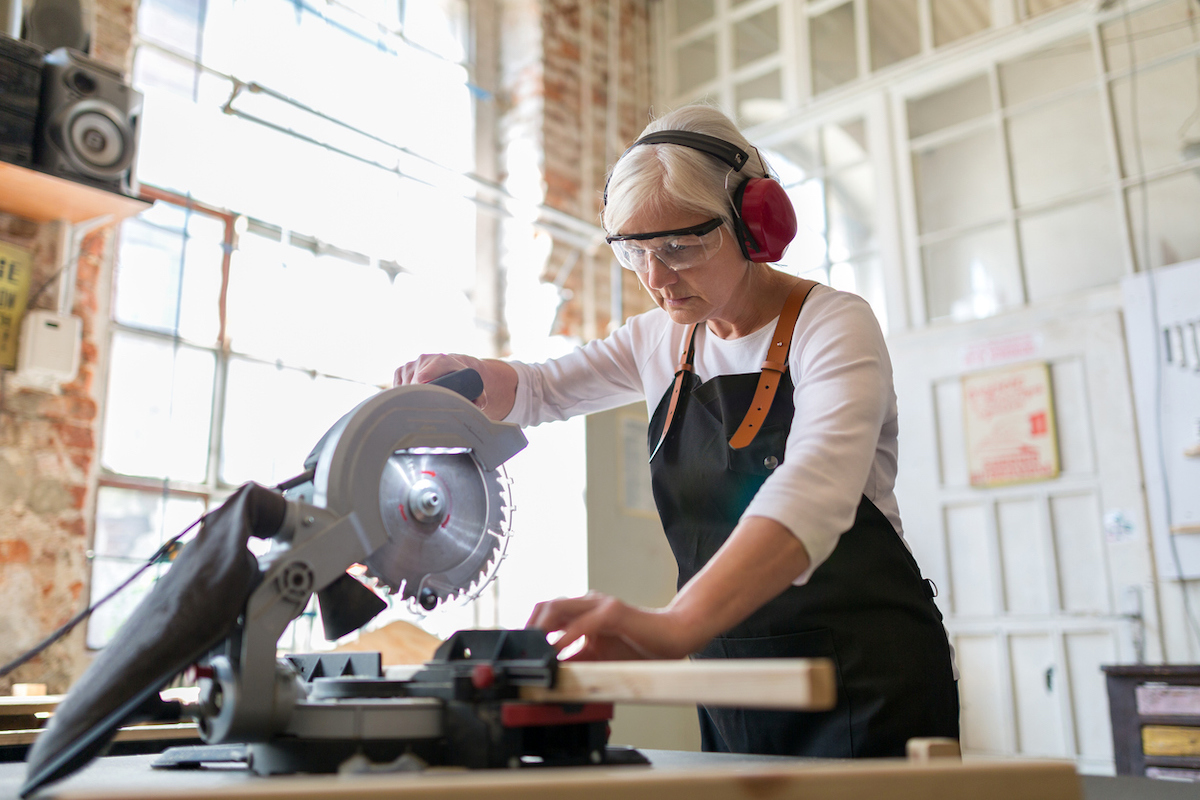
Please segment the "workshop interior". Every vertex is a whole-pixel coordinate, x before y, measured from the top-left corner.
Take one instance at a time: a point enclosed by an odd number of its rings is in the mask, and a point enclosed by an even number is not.
[[[0,0],[0,798],[133,790],[146,797],[250,797],[268,781],[313,796],[546,796],[755,796],[757,777],[787,796],[1163,798],[1200,786],[1200,78],[1199,0]],[[644,403],[526,428],[484,416],[480,373],[462,369],[429,384],[392,386],[395,368],[430,352],[540,362],[606,336],[656,303],[613,254],[600,220],[610,170],[653,117],[694,102],[717,106],[737,124],[771,168],[799,223],[776,268],[865,299],[890,352],[900,424],[896,489],[907,547],[931,584],[953,653],[960,710],[958,739],[910,740],[907,759],[824,760],[702,752],[697,704],[817,712],[835,705],[839,682],[828,659],[571,662],[526,621],[538,601],[600,592],[651,609],[675,596],[677,571],[652,495]]]

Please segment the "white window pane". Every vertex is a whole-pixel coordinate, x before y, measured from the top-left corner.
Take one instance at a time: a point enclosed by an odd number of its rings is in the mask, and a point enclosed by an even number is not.
[[[311,375],[305,372],[235,358],[230,361],[227,379],[222,439],[221,483],[237,485],[250,480],[266,485],[273,485],[302,472],[305,458],[326,431],[339,419],[363,400],[378,392],[376,387]]]
[[[932,0],[931,7],[933,25],[934,47],[940,47],[990,28],[990,0]]]
[[[1030,303],[1067,294],[1071,292],[1114,283],[1123,276],[1124,246],[1120,232],[1121,221],[1114,200],[1106,195],[1098,199],[1021,220],[1019,226],[1022,252]]]
[[[1058,42],[1051,46],[999,65],[999,76],[1004,105],[1010,106],[1032,100],[1066,88],[1097,81],[1095,60],[1090,38],[1085,35]]]
[[[829,227],[828,235],[830,258],[835,261],[847,260],[875,248],[875,215],[876,211],[874,170],[869,163],[842,171],[827,180]]]
[[[1002,151],[995,131],[989,128],[913,154],[920,229],[924,233],[986,221],[1004,214],[1008,208]]]
[[[861,118],[855,118],[841,123],[826,125],[821,128],[821,137],[824,162],[828,167],[840,167],[863,162],[868,158],[865,121]]]
[[[102,486],[97,491],[97,505],[93,549],[96,554],[92,569],[89,603],[95,603],[116,588],[151,557],[163,543],[192,525],[205,511],[205,502],[198,497]],[[157,565],[149,568],[131,584],[94,612],[87,625],[87,647],[95,649],[105,646],[128,616],[166,570],[168,565]]]
[[[927,313],[930,320],[947,318],[967,320],[991,316],[1006,308],[1022,304],[1021,284],[1014,245],[1009,227],[992,228],[978,233],[927,246],[923,250]]]
[[[674,11],[673,32],[678,33],[684,32],[712,18],[714,13],[714,0],[677,0],[672,5]]]
[[[761,148],[762,155],[777,174],[783,185],[790,186],[805,179],[818,168],[820,161],[818,134],[815,128],[801,133],[786,141],[775,145],[771,149]]]
[[[197,482],[205,481],[211,420],[215,360],[212,352],[118,331],[113,336],[110,360],[102,464],[115,473]]]
[[[141,0],[137,7],[138,18],[137,23],[138,34],[168,46],[174,51],[184,55],[195,56],[200,38],[199,34],[203,24],[204,4],[197,2],[180,3],[169,0]]]
[[[132,82],[141,92],[157,95],[174,95],[185,100],[191,98],[197,74],[194,66],[148,47],[140,47],[135,51],[132,75]]]
[[[1098,91],[1087,91],[1012,117],[1008,123],[1013,176],[1017,202],[1019,206],[1040,202],[1068,193],[1097,186],[1112,179],[1116,172],[1111,163],[1104,132],[1104,116]]]
[[[813,93],[820,94],[854,79],[858,76],[854,4],[847,3],[832,10],[809,19],[809,47],[812,61]]]
[[[1200,258],[1200,226],[1196,223],[1200,210],[1200,166],[1167,178],[1149,183],[1144,190],[1139,185],[1127,191],[1127,203],[1132,224],[1133,246],[1141,270]],[[1146,254],[1149,250],[1148,264]]]
[[[910,138],[917,138],[968,120],[980,118],[992,111],[993,107],[987,76],[979,75],[928,95],[907,100],[907,117]]]
[[[1176,0],[1170,3],[1149,5],[1146,9],[1118,15],[1101,28],[1108,70],[1116,72],[1128,69],[1135,63],[1141,65],[1184,48],[1193,47],[1196,41],[1194,31],[1195,13],[1193,0]]]
[[[234,351],[353,378],[384,381],[391,373],[381,374],[373,352],[385,333],[389,281],[383,270],[333,257],[318,257],[301,247],[283,246],[262,236],[244,235],[233,260],[227,303],[227,333]]]
[[[676,94],[687,93],[715,79],[717,74],[716,35],[711,35],[679,46],[674,55],[676,72]]]
[[[416,358],[423,353],[452,352],[464,353],[479,352],[480,346],[474,324],[474,308],[466,295],[450,284],[433,276],[402,274],[397,275],[388,298],[391,310],[387,318],[390,326],[386,335],[377,345],[390,363],[388,383],[395,368]],[[523,298],[510,296],[507,302],[510,316],[519,317],[524,313]]]
[[[1033,17],[1041,15],[1070,4],[1079,2],[1079,0],[1025,0],[1026,16]]]
[[[219,329],[218,304],[222,279],[224,225],[222,220],[158,202],[152,209],[122,224],[115,276],[116,294],[113,313],[115,319],[124,324],[178,335],[187,340],[208,344],[215,344]]]
[[[1187,146],[1200,140],[1200,125],[1194,115],[1200,103],[1200,56],[1171,63],[1156,69],[1138,71],[1135,86],[1127,78],[1112,83],[1112,99],[1117,119],[1122,162],[1126,175],[1132,177],[1175,166],[1184,160]],[[1136,100],[1136,110],[1131,104]]]
[[[777,6],[773,6],[761,12],[740,20],[734,24],[734,55],[735,67],[742,67],[760,59],[779,52],[779,10]]]
[[[869,33],[871,68],[877,70],[919,54],[920,48],[919,14],[917,0],[869,0],[867,14],[869,22]]]
[[[826,238],[826,214],[823,181],[811,180],[796,186],[790,187],[787,191],[797,214],[798,222],[798,234],[786,251],[783,261],[793,273],[800,274],[816,268],[822,268],[828,263],[828,246]]]
[[[736,105],[739,122],[745,126],[758,124],[782,117],[786,111],[786,106],[782,98],[781,76],[779,70],[773,70],[758,77],[737,84],[735,88]]]
[[[829,270],[828,285],[841,290],[855,293],[867,300],[880,323],[882,330],[887,331],[886,302],[881,264],[878,258],[870,257],[848,262],[833,263]],[[822,283],[827,279],[821,278]]]
[[[416,44],[452,61],[462,61],[465,57],[463,45],[466,39],[467,14],[465,1],[461,0],[450,2],[443,0],[439,2],[411,2],[403,4],[404,14],[403,23],[405,36]]]

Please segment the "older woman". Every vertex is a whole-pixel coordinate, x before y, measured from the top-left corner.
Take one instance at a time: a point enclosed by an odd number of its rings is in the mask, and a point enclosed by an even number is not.
[[[537,604],[528,625],[561,633],[557,648],[583,639],[576,659],[829,657],[838,669],[838,706],[830,712],[801,713],[701,707],[700,722],[705,750],[841,757],[901,755],[910,736],[958,736],[958,704],[951,653],[931,589],[905,545],[893,487],[897,464],[897,411],[888,352],[874,314],[861,298],[771,268],[796,230],[793,211],[756,151],[727,117],[709,106],[689,106],[654,120],[614,166],[606,189],[603,223],[619,263],[634,272],[659,308],[632,318],[604,340],[594,341],[559,359],[533,364],[455,356],[425,356],[396,370],[396,383],[424,382],[469,365],[482,373],[486,390],[478,402],[488,416],[529,425],[615,407],[643,398],[652,412],[648,445],[655,501],[678,566],[678,593],[664,609],[638,608],[599,593]]]

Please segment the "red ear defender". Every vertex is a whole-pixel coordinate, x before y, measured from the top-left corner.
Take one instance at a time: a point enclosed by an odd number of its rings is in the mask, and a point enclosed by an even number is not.
[[[742,183],[735,192],[734,203],[735,221],[740,245],[744,255],[753,262],[776,262],[782,257],[788,245],[797,233],[798,225],[794,208],[786,192],[778,182],[769,178],[752,178]]]

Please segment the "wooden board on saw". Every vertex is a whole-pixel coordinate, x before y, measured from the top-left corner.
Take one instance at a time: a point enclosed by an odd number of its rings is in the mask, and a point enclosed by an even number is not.
[[[696,661],[681,660],[675,661],[580,662],[559,665],[556,684],[553,688],[521,687],[521,699],[536,702],[613,702],[655,704],[696,704],[796,710],[826,710],[836,705],[836,682],[832,662],[826,659],[715,659]]]

